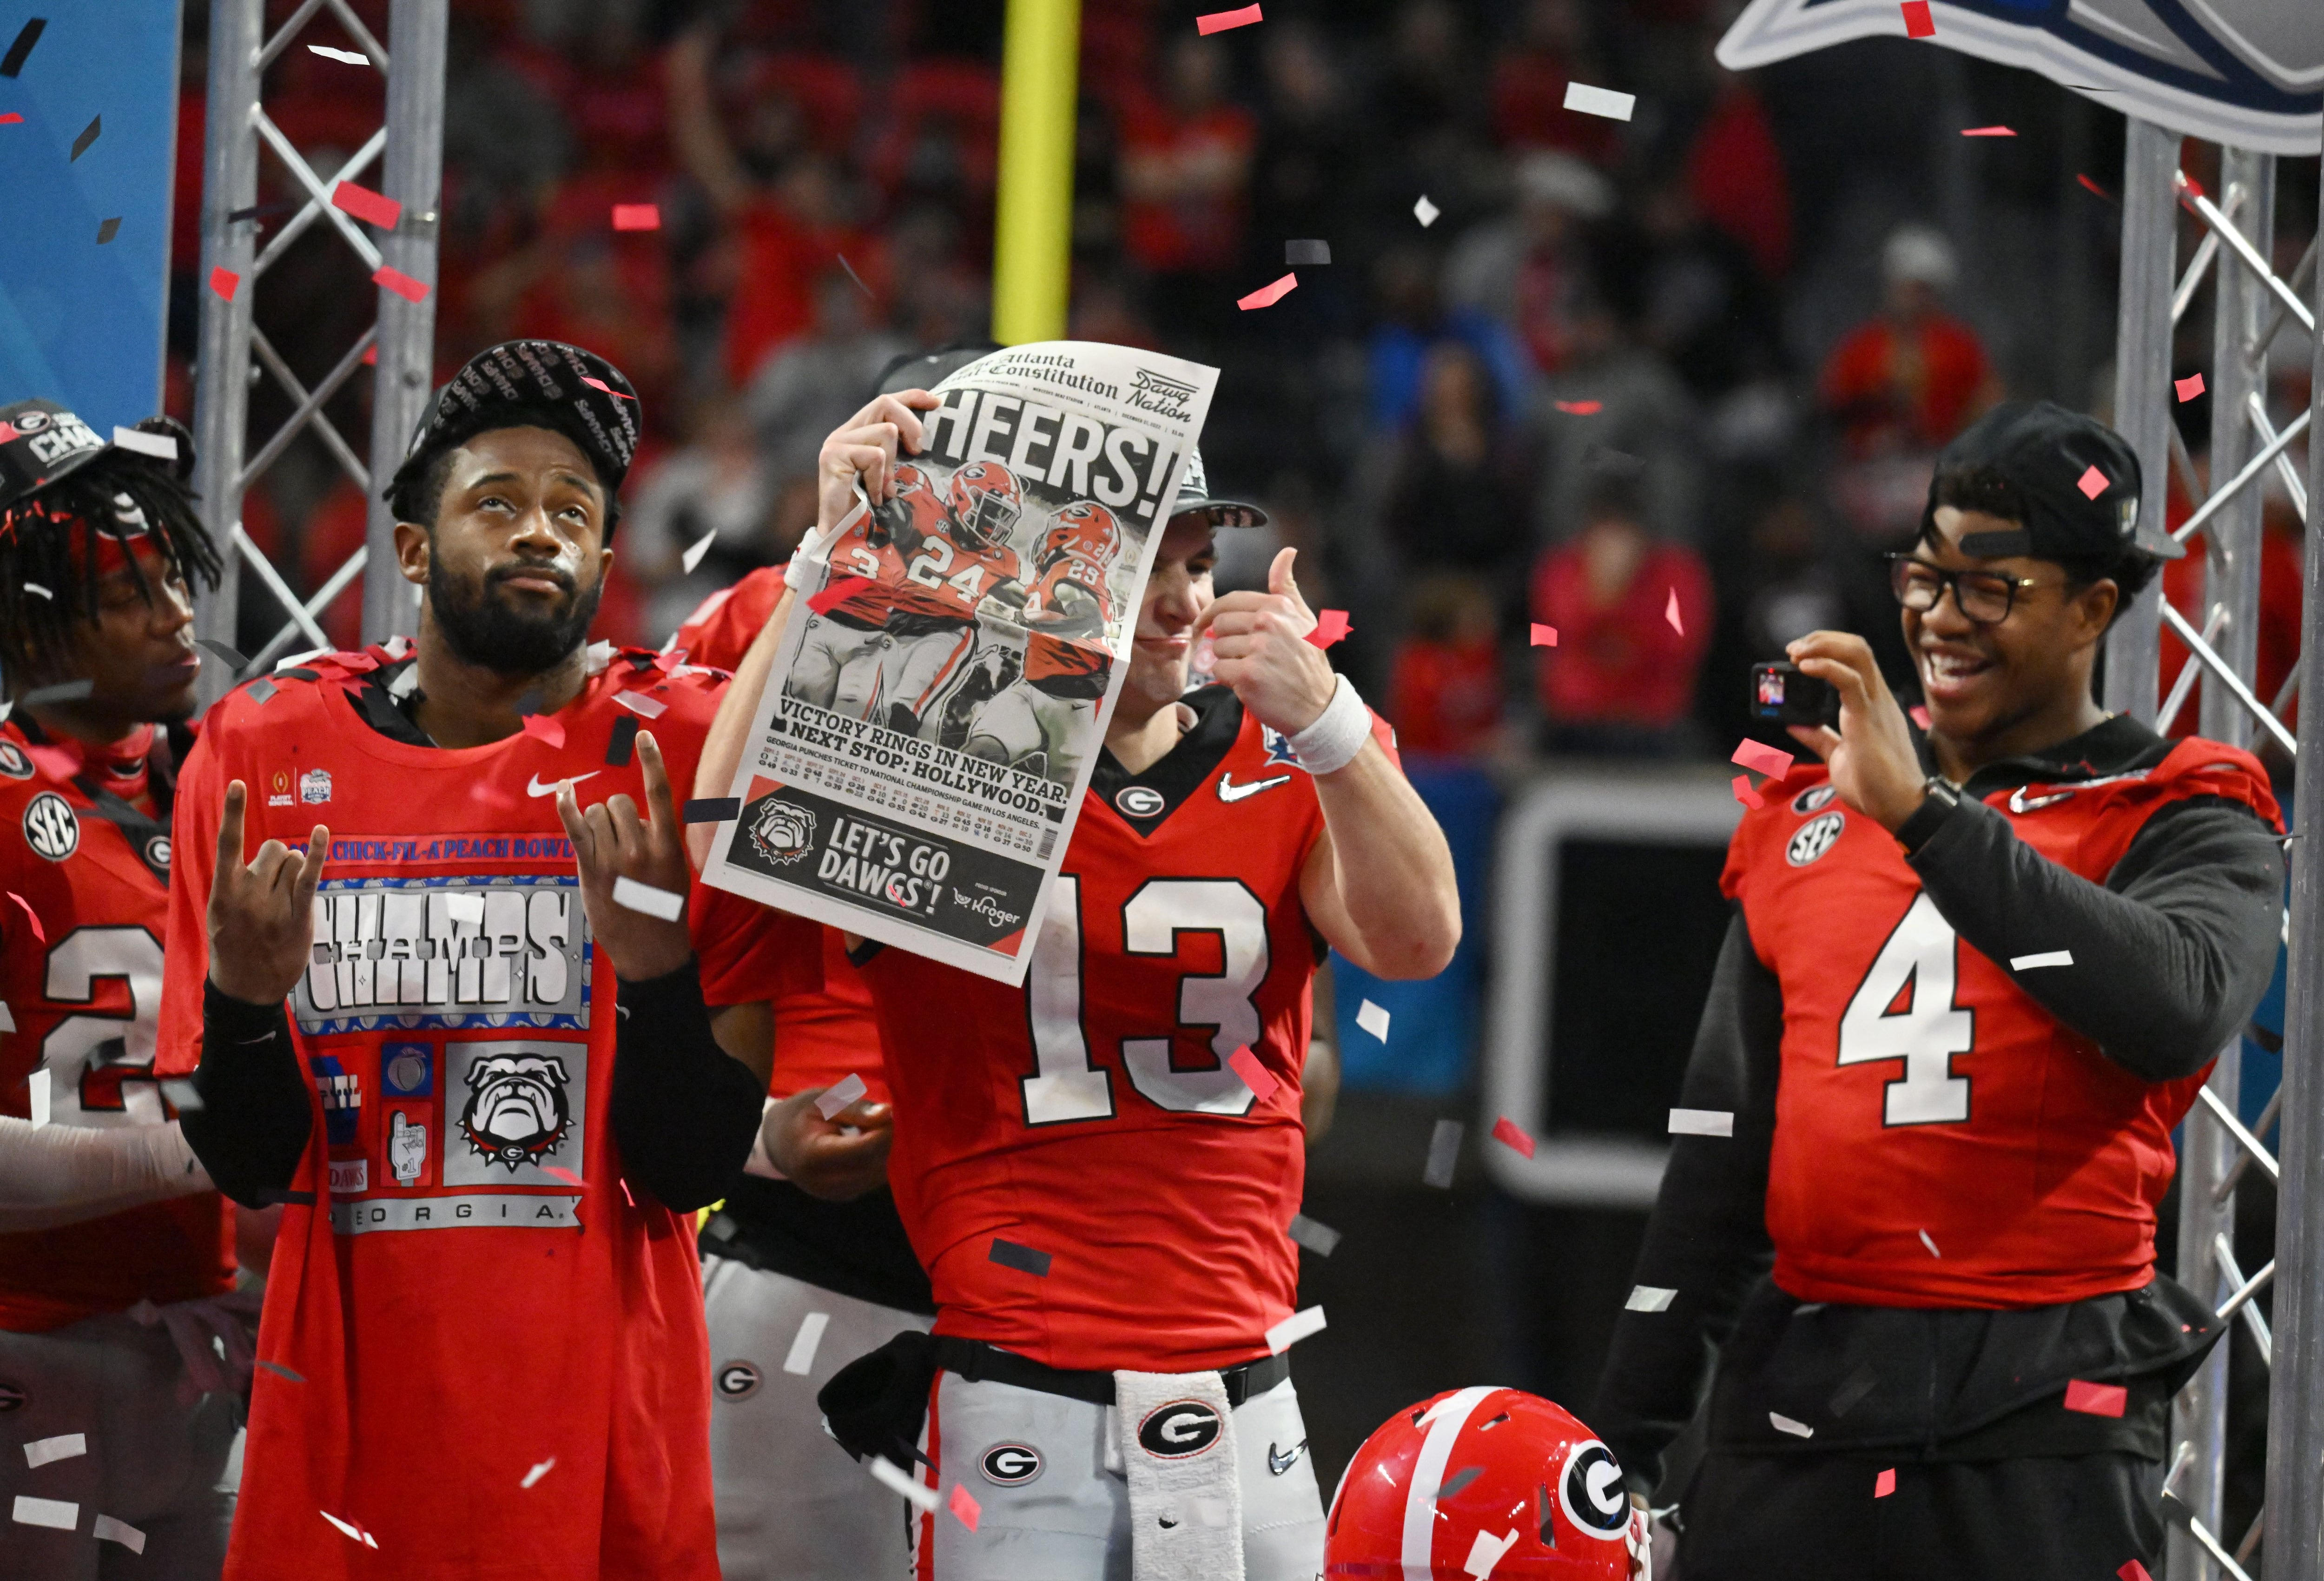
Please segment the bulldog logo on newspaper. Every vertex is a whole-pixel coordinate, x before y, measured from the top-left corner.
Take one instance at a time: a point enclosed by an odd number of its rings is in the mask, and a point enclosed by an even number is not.
[[[816,822],[814,813],[791,802],[770,797],[760,804],[749,832],[753,846],[769,860],[779,865],[789,865],[807,855],[813,843]]]
[[[535,1164],[559,1147],[569,1125],[567,1097],[567,1076],[562,1059],[527,1052],[497,1055],[476,1060],[469,1068],[466,1079],[471,1095],[457,1123],[473,1151],[514,1173],[521,1165]]]

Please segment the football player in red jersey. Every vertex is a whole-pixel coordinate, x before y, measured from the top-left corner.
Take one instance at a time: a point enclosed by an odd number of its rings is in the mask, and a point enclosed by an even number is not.
[[[2189,1291],[2154,1270],[2154,1217],[2172,1172],[2172,1136],[2221,1045],[2243,1028],[2273,971],[2282,881],[2275,804],[2256,760],[2218,742],[2169,740],[2092,702],[2091,673],[2102,635],[2167,545],[2135,529],[2141,471],[2131,449],[2098,421],[2044,403],[1996,408],[1941,456],[1918,541],[1892,569],[1930,725],[1917,738],[1859,636],[1821,631],[1791,644],[1797,666],[1839,689],[1839,727],[1793,730],[1827,765],[1793,770],[1739,825],[1722,883],[1738,903],[1683,1086],[1683,1106],[1729,1115],[1732,1134],[1678,1136],[1591,1416],[1640,1494],[1655,1486],[1665,1448],[1693,1416],[1712,1354],[1708,1451],[1683,1497],[1682,1574],[1910,1581],[2101,1575],[2158,1563],[2163,1530],[2155,1499],[2172,1397],[2221,1334],[2210,1290]]]
[[[705,1009],[767,913],[695,890],[691,934],[676,925],[688,885],[661,764],[685,784],[724,678],[647,652],[585,647],[638,422],[629,383],[599,356],[557,342],[516,341],[481,352],[438,395],[392,488],[401,570],[427,589],[418,641],[307,659],[234,690],[214,708],[183,775],[161,1040],[161,1068],[195,1073],[187,1135],[221,1188],[239,1201],[287,1201],[260,1339],[243,1496],[226,1573],[235,1581],[344,1576],[384,1563],[414,1578],[717,1577],[707,1438],[711,1385],[689,1214],[722,1195],[750,1153],[767,1079],[763,1049],[724,1053]],[[648,885],[611,901],[618,877]]]
[[[950,696],[969,674],[977,648],[977,608],[999,590],[1006,604],[1021,570],[1019,555],[1009,541],[1023,512],[1022,488],[1004,464],[990,459],[971,462],[954,470],[939,496],[927,487],[919,468],[905,462],[895,469],[894,542],[906,565],[886,626],[888,643],[880,665],[880,695],[892,729],[938,740]]]
[[[64,406],[34,399],[0,408],[0,657],[9,706],[0,715],[0,1428],[12,1447],[0,1465],[0,1502],[15,1518],[0,1528],[0,1575],[32,1581],[85,1577],[118,1562],[165,1578],[217,1576],[235,1502],[226,1472],[237,1426],[239,1381],[217,1363],[214,1334],[247,1378],[251,1308],[233,1291],[231,1220],[158,1086],[152,1063],[161,984],[176,760],[189,744],[199,658],[191,640],[191,583],[216,579],[218,561],[183,485],[193,459],[183,429],[154,419],[129,440],[162,455],[106,442]],[[142,1553],[99,1544],[101,1515],[141,1534]]]
[[[1458,941],[1458,901],[1443,837],[1374,732],[1371,715],[1305,635],[1315,624],[1279,556],[1267,592],[1211,596],[1213,528],[1248,508],[1208,501],[1168,520],[1139,613],[1130,668],[1023,988],[1011,989],[892,948],[865,957],[897,1107],[890,1181],[939,1302],[938,1340],[908,1334],[835,1379],[821,1399],[844,1444],[900,1462],[925,1455],[934,1485],[973,1485],[977,1528],[949,1517],[918,1525],[918,1568],[937,1581],[1004,1576],[1102,1576],[1138,1567],[1307,1581],[1320,1567],[1323,1516],[1286,1364],[1268,1335],[1292,1314],[1296,1267],[1286,1230],[1301,1200],[1300,1088],[1319,936],[1379,975],[1417,977],[1441,969]],[[881,500],[932,397],[913,392],[876,401],[827,441],[821,458],[820,532],[850,513],[855,486]],[[700,783],[726,783],[749,721],[742,704],[721,713]],[[1193,643],[1208,629],[1222,684],[1183,697]],[[738,699],[761,684],[774,643],[762,638],[738,676]]]
[[[964,751],[1073,784],[1082,762],[1071,750],[1084,736],[1110,681],[1111,662],[1103,628],[1112,611],[1108,578],[1120,555],[1123,538],[1114,515],[1096,501],[1082,500],[1060,509],[1043,540],[1022,615],[1029,629],[1021,677],[982,704],[971,719]]]

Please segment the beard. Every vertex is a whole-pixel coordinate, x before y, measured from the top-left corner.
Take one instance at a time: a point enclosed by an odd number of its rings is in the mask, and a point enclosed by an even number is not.
[[[459,574],[438,561],[431,563],[427,592],[429,605],[447,644],[465,661],[505,676],[541,674],[567,658],[584,642],[603,593],[603,578],[585,590],[576,590],[564,573],[528,565],[503,568],[479,578]],[[515,606],[497,596],[493,585],[500,578],[518,575],[551,576],[568,585],[560,606],[537,615]]]

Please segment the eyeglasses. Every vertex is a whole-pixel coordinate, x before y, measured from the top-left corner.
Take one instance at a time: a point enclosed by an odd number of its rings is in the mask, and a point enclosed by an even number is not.
[[[1889,554],[1892,589],[1900,605],[1911,611],[1926,614],[1935,609],[1948,586],[1952,589],[1956,606],[1964,618],[1979,624],[1997,624],[2009,616],[2018,590],[2043,586],[2040,579],[2011,578],[1998,573],[1978,570],[1948,571],[1904,552]]]

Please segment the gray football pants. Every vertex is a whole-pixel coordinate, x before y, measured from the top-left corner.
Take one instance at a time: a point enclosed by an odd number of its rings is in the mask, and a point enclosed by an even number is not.
[[[166,1326],[145,1327],[121,1315],[109,1313],[39,1335],[0,1331],[0,1576],[21,1581],[216,1581],[221,1571],[235,1504],[237,1402],[224,1395],[204,1395],[182,1405],[177,1394],[184,1366]],[[87,1450],[31,1466],[24,1447],[81,1434]],[[143,1534],[142,1554],[123,1541],[96,1536],[100,1516]],[[58,1525],[28,1524],[27,1513]],[[64,1530],[65,1506],[70,1506],[71,1530]]]
[[[719,1560],[725,1581],[902,1581],[908,1575],[910,1505],[875,1481],[824,1432],[815,1395],[839,1369],[908,1328],[926,1330],[933,1320],[821,1289],[795,1279],[713,1254],[704,1258],[706,1313],[713,1369],[712,1454]],[[804,1375],[784,1371],[808,1318],[818,1312],[827,1317]]]

